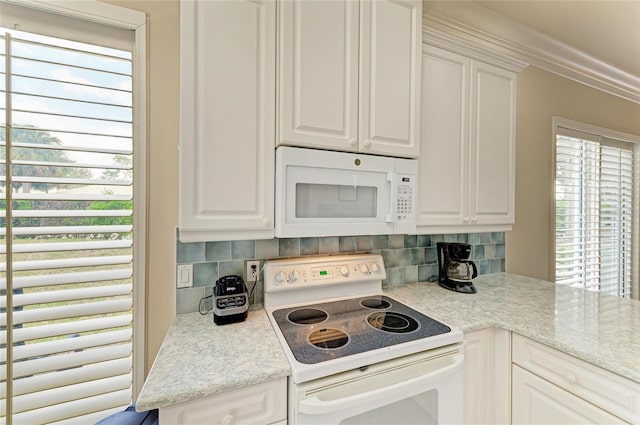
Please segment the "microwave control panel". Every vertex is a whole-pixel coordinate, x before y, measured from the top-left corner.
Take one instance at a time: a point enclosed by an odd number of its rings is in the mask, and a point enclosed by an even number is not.
[[[396,221],[399,222],[415,222],[415,186],[416,174],[398,174],[397,184]]]

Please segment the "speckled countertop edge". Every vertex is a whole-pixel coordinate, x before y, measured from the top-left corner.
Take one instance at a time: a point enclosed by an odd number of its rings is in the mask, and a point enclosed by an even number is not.
[[[246,321],[220,326],[214,324],[212,313],[205,316],[195,313],[181,314],[176,316],[169,329],[137,400],[135,410],[142,411],[177,404],[256,384],[273,380],[290,375],[290,366],[262,306],[251,307]]]
[[[478,294],[459,294],[440,287],[436,283],[426,282],[384,288],[386,294],[434,318],[456,327],[465,332],[491,327],[500,328],[514,332],[640,383],[640,302],[554,284],[550,282],[504,273],[479,276],[474,281]],[[172,405],[284,377],[290,375],[290,367],[264,310],[258,305],[251,309],[245,322],[222,326],[214,326],[211,314],[204,316],[194,313],[177,315],[166,336],[137,401],[137,410],[145,410]]]

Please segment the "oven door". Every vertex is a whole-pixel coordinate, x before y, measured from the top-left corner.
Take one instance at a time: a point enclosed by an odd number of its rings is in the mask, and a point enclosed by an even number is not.
[[[455,345],[393,360],[333,376],[302,384],[290,385],[290,417],[293,424],[340,424],[344,425],[367,424],[390,424],[388,425],[463,423],[462,378],[463,355],[460,345]]]

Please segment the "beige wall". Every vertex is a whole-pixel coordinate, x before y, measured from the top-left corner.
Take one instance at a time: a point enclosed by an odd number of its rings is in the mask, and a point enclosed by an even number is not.
[[[167,330],[175,314],[175,231],[178,221],[178,164],[179,98],[179,4],[177,0],[143,1],[139,0],[104,0],[107,2],[147,13],[148,118],[147,174],[148,182],[147,242],[146,329],[146,371],[150,368]]]
[[[557,116],[631,134],[640,135],[640,105],[619,98],[531,66],[518,75],[517,97],[516,174],[516,222],[512,231],[506,234],[506,268],[508,272],[549,280],[552,275],[552,258],[551,211],[553,199],[552,190],[552,116]]]

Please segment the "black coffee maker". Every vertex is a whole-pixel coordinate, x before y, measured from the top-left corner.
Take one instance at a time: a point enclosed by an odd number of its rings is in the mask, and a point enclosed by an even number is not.
[[[468,259],[471,253],[471,246],[464,243],[455,243],[437,242],[437,250],[439,269],[439,274],[438,279],[439,285],[447,289],[463,293],[476,293],[476,289],[473,285],[472,279],[477,277],[477,268],[474,262]]]

